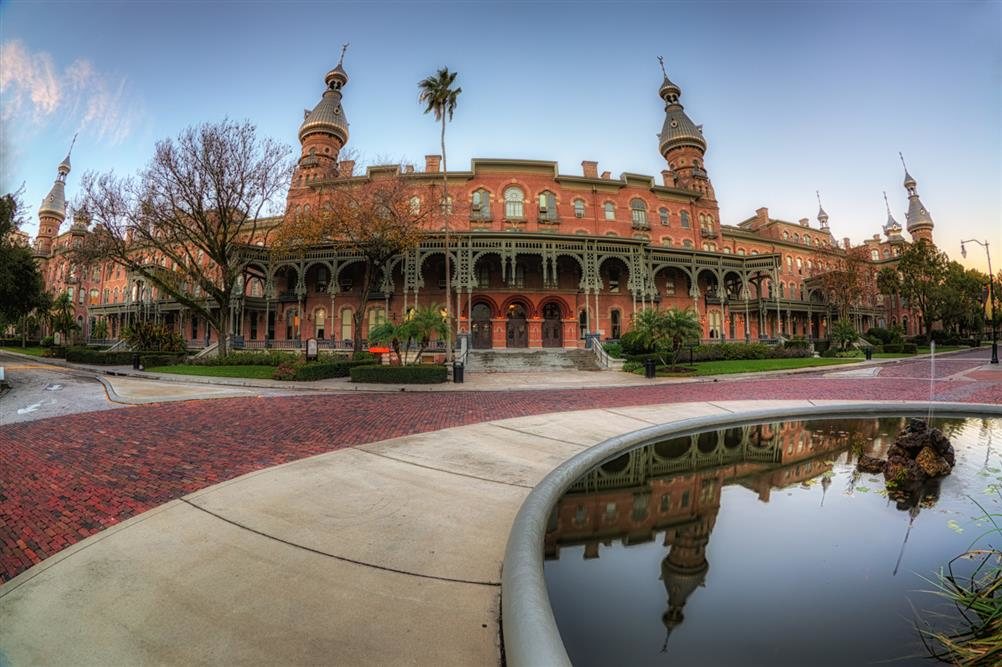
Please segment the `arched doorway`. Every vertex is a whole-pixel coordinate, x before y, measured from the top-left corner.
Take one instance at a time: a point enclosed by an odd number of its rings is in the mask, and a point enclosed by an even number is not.
[[[491,349],[492,345],[491,326],[492,328],[491,319],[492,312],[489,305],[483,302],[479,302],[473,305],[472,312],[472,349]]]
[[[552,302],[543,305],[542,342],[542,347],[563,347],[563,329],[561,319],[562,313],[559,304]]]
[[[506,339],[508,348],[524,348],[528,347],[528,332],[526,319],[527,315],[525,307],[519,303],[513,303],[508,306],[507,313],[507,332]]]

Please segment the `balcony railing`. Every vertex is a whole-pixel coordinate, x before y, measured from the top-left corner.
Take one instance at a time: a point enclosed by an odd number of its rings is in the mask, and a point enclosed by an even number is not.
[[[702,238],[713,239],[717,238],[718,234],[716,230],[712,228],[704,227],[700,229],[700,234]]]

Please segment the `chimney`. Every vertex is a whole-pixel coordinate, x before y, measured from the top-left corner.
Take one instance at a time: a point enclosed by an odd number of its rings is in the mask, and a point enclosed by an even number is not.
[[[344,177],[349,177],[354,175],[355,160],[344,160],[339,162],[338,169],[339,176]]]
[[[767,207],[761,207],[755,211],[758,223],[761,224],[767,224],[769,220],[769,212]]]
[[[582,161],[581,166],[582,164],[583,174],[585,178],[598,178],[598,174],[597,167],[598,163],[594,161]]]
[[[601,175],[601,178],[605,180],[610,180],[611,176],[611,172],[607,171],[603,171]]]
[[[406,174],[410,174],[414,173],[414,166],[410,164],[406,164],[405,167],[404,173]]]
[[[809,219],[807,218],[802,218],[799,220],[799,224],[803,227],[809,227]]]
[[[663,180],[663,185],[666,187],[675,187],[674,178],[672,172],[666,169],[661,171],[661,173]]]
[[[849,238],[844,236],[843,241],[843,248],[848,251],[851,247],[851,242]]]
[[[873,240],[879,242],[881,237],[880,236],[879,234],[874,234],[872,237]]]
[[[430,173],[435,173],[440,171],[441,157],[440,155],[426,155],[425,157],[426,163],[425,168],[425,172]]]

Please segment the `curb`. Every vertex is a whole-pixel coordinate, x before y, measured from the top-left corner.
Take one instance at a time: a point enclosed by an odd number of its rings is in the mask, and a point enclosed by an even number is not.
[[[696,417],[669,424],[656,425],[611,438],[591,447],[559,465],[538,483],[524,501],[514,520],[506,547],[502,571],[501,603],[505,657],[507,664],[516,667],[532,665],[571,665],[550,604],[543,568],[543,542],[551,510],[568,487],[591,467],[624,451],[669,437],[679,437],[715,428],[756,423],[773,419],[849,417],[872,417],[884,414],[898,416],[920,416],[933,409],[941,416],[1002,416],[1002,405],[925,402],[888,403],[875,401],[866,403],[851,403],[791,408],[767,408],[733,414]]]

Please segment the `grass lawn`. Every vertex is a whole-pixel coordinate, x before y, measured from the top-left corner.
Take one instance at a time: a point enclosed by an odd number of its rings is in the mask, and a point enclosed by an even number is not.
[[[873,358],[878,359],[903,358],[916,356],[913,354],[900,353],[882,352],[873,352]]]
[[[821,366],[836,365],[861,361],[862,358],[841,359],[837,358],[789,358],[784,359],[729,360],[698,362],[692,365],[696,368],[695,376],[771,371]],[[658,369],[658,376],[676,376],[665,369]]]
[[[45,348],[34,346],[23,347],[17,346],[5,346],[0,348],[0,350],[15,352],[35,356],[44,356]]]
[[[944,346],[937,345],[936,350],[937,353],[966,349],[977,349],[966,346]],[[918,354],[930,354],[932,349],[928,346],[917,347]]]
[[[207,366],[185,365],[171,365],[169,366],[162,366],[145,369],[149,372],[201,376],[225,377],[259,379],[271,379],[275,366],[247,365]]]

